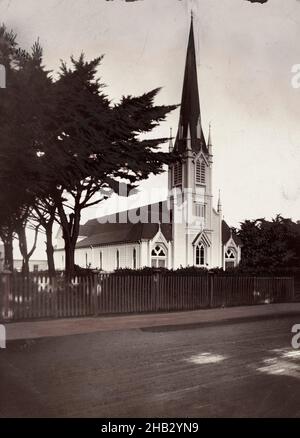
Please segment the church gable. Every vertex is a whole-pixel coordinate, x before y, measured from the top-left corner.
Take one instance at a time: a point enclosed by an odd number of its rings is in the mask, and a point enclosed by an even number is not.
[[[225,220],[222,220],[222,243],[224,246],[228,246],[229,242],[232,242],[233,246],[238,247],[242,246],[241,245],[241,242],[238,236],[232,230],[228,225]]]
[[[163,244],[167,246],[167,240],[162,232],[161,227],[159,224],[159,229],[157,233],[153,238],[152,241],[154,246],[157,243]]]
[[[207,166],[209,166],[209,162],[208,161],[207,156],[202,150],[197,154],[195,155],[194,162],[199,161],[204,161]]]
[[[199,233],[194,240],[193,243],[194,246],[198,244],[201,242],[205,244],[207,246],[211,246],[211,241],[206,232],[204,231],[203,231]]]

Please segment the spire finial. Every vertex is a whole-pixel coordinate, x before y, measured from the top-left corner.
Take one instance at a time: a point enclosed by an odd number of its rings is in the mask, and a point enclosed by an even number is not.
[[[217,212],[220,214],[222,211],[221,196],[221,191],[219,188],[219,194],[218,205]]]
[[[193,21],[194,17],[193,11],[191,8],[191,21]]]
[[[211,121],[209,124],[209,130],[208,141],[207,145],[208,143],[209,154],[212,155],[212,136],[211,132],[212,134]]]
[[[211,143],[211,131],[212,125],[210,121],[209,126],[209,137],[208,142]]]
[[[173,140],[172,131],[172,127],[170,127],[170,131],[169,144],[169,152],[172,152],[173,150]]]

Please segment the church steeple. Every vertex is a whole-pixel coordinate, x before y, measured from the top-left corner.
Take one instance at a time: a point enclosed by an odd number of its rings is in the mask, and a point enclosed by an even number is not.
[[[209,132],[207,145],[208,149],[209,155],[212,155],[212,141],[211,126],[211,122],[209,125]]]
[[[195,47],[193,21],[193,17],[192,15],[187,51],[185,69],[183,86],[179,121],[179,127],[174,149],[181,153],[186,151],[188,145],[186,144],[190,141],[191,150],[197,153],[202,149],[206,154],[208,152],[202,128],[198,85],[197,70]],[[190,130],[190,138],[188,138],[188,133]]]

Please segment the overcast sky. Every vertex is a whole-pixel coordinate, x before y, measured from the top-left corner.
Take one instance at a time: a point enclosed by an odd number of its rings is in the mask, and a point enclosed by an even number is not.
[[[160,86],[163,88],[157,100],[158,104],[172,104],[180,102],[191,8],[194,12],[195,34],[198,62],[198,71],[203,128],[206,135],[211,120],[214,152],[214,194],[221,188],[224,216],[230,225],[237,225],[246,218],[274,217],[277,213],[300,220],[300,91],[291,87],[291,69],[293,64],[300,64],[300,0],[269,0],[265,5],[255,4],[242,0],[147,0],[135,2],[92,0],[0,0],[0,20],[17,32],[20,45],[28,49],[39,36],[43,49],[46,68],[57,71],[60,59],[67,60],[71,55],[78,56],[83,51],[88,58],[106,54],[99,74],[107,86],[106,92],[115,103],[124,94],[139,94]],[[142,196],[131,200],[130,206],[148,202],[147,191],[150,187],[158,189],[152,200],[166,198],[167,180],[166,174],[145,181],[141,187]],[[170,126],[176,131],[178,120],[178,110],[170,115],[157,131],[157,135],[168,136]],[[119,208],[115,199],[84,214],[84,218],[101,215]]]

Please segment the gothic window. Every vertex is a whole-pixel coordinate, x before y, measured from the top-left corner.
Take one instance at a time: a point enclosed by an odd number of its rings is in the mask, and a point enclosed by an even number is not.
[[[206,184],[206,165],[203,159],[201,161],[201,159],[196,161],[196,184],[198,184],[202,185]]]
[[[178,186],[182,184],[182,164],[180,163],[176,163],[173,167],[173,186]]]
[[[196,247],[196,258],[195,262],[196,266],[205,266],[206,263],[205,258],[205,254],[206,252],[204,244],[200,242]]]
[[[225,269],[232,268],[234,268],[236,265],[236,252],[234,248],[228,248],[225,254]]]
[[[152,257],[151,263],[152,267],[161,268],[165,268],[167,264],[167,257],[166,252],[163,246],[161,245],[156,245],[153,249],[151,255],[151,259]]]
[[[137,253],[135,247],[133,250],[133,269],[136,269],[137,267]]]

